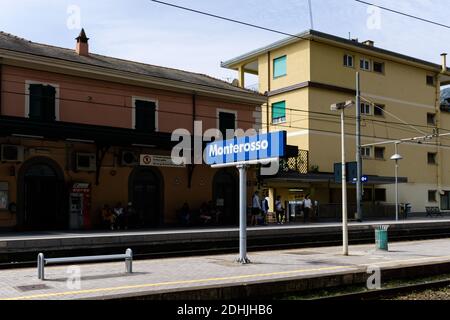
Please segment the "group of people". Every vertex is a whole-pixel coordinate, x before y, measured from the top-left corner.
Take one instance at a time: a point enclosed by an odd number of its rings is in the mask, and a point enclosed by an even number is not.
[[[179,219],[182,225],[187,226],[193,223],[197,223],[201,225],[206,225],[214,223],[219,224],[221,216],[221,211],[214,205],[212,200],[208,202],[203,202],[199,209],[198,216],[193,216],[189,206],[187,202],[184,203],[179,213]]]
[[[267,217],[269,210],[269,198],[267,193],[263,195],[262,199],[260,199],[259,195],[259,191],[256,191],[253,196],[252,201],[251,218],[251,222],[249,223],[253,226],[260,224],[264,225],[268,225],[268,221]]]
[[[132,202],[128,203],[127,207],[123,207],[121,202],[118,202],[114,208],[112,208],[106,203],[102,209],[102,218],[107,227],[112,230],[127,230],[129,227],[131,222],[136,219],[136,212],[133,207]]]
[[[259,224],[266,225],[269,223],[267,218],[269,210],[269,198],[267,193],[263,194],[262,200],[261,198],[260,200],[259,191],[256,191],[253,196],[252,201],[251,216],[251,220],[250,224],[254,226]],[[277,224],[283,224],[286,222],[286,218],[285,209],[281,200],[281,196],[277,196],[275,203],[275,212],[276,220]],[[302,203],[302,207],[304,222],[310,221],[309,220],[313,210],[313,203],[308,193]],[[258,219],[261,219],[260,223],[258,223]]]

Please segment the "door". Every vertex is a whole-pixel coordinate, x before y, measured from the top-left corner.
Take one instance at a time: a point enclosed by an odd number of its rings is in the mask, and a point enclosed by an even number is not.
[[[215,175],[213,183],[213,199],[214,203],[218,209],[222,213],[219,219],[219,222],[224,225],[236,225],[238,221],[239,214],[238,205],[238,183],[236,175],[226,170],[221,170]]]
[[[138,227],[156,227],[160,225],[161,221],[160,216],[161,210],[161,200],[162,202],[160,181],[157,175],[151,169],[140,169],[139,171],[134,173],[133,176],[131,190],[132,194],[131,195],[133,206],[136,212],[137,219],[136,223]]]
[[[63,200],[63,183],[58,177],[55,171],[49,166],[45,164],[37,164],[28,168],[24,177],[24,224],[27,230],[48,230],[63,229],[67,227],[67,218],[64,214],[64,210],[61,210],[61,204]]]

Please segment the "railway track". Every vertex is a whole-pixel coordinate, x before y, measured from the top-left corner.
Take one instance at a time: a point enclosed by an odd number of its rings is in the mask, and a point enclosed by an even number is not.
[[[426,282],[395,286],[381,289],[377,290],[371,290],[359,292],[339,294],[323,297],[310,299],[310,300],[319,301],[347,300],[379,300],[388,299],[417,292],[422,292],[426,290],[433,290],[438,289],[445,288],[450,286],[450,277],[449,279],[429,281]]]

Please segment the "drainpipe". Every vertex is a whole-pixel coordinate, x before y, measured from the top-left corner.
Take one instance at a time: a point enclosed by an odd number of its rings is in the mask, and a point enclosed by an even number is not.
[[[269,50],[267,55],[268,61],[267,59],[268,67],[268,76],[267,81],[268,79],[267,88],[267,95],[268,95],[267,99],[266,118],[266,122],[267,132],[271,131],[270,130],[270,109],[269,98],[269,94],[271,90],[271,53]]]
[[[196,113],[196,93],[194,93],[192,97],[192,127],[192,131],[193,133],[195,129]]]
[[[435,103],[436,113],[436,123],[437,145],[437,155],[438,159],[437,176],[438,190],[441,195],[443,190],[442,181],[442,176],[443,160],[441,147],[441,139],[439,135],[441,127],[441,120],[440,97],[441,75],[447,72],[447,62],[446,64],[447,53],[441,54],[442,62],[442,68],[440,74],[437,74],[436,79],[436,99]]]
[[[3,66],[1,58],[0,59],[0,115],[2,115],[2,101],[3,85],[2,79],[3,73]]]

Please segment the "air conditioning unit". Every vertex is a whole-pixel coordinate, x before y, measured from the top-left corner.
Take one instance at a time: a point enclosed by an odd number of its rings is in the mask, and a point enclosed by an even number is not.
[[[96,171],[96,155],[91,153],[76,153],[76,170],[79,171],[87,171],[91,172]]]
[[[1,161],[4,162],[23,162],[24,160],[24,148],[23,146],[11,145],[1,145]]]
[[[121,154],[121,165],[124,166],[134,166],[139,165],[139,154],[136,153],[131,151],[122,151]]]

